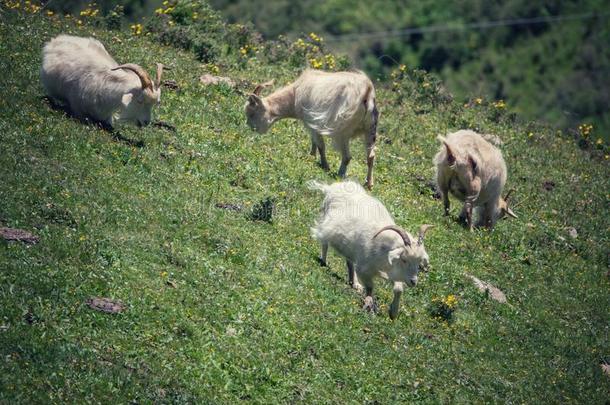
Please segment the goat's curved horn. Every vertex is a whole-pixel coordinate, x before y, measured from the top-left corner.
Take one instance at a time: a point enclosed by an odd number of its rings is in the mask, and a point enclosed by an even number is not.
[[[274,80],[273,79],[267,82],[257,85],[252,93],[256,95],[259,96],[261,92],[264,88],[272,86],[274,84]]]
[[[420,226],[418,234],[418,245],[422,245],[424,241],[424,238],[426,233],[429,229],[434,227],[434,225],[425,224]]]
[[[156,63],[156,72],[155,87],[158,88],[160,87],[162,75],[163,74],[164,66],[162,63]]]
[[[142,85],[142,89],[148,89],[146,88],[153,89],[153,84],[147,72],[137,64],[127,63],[128,64],[119,65],[111,70],[117,70],[122,69],[129,70],[133,72],[138,76],[140,80]]]
[[[504,198],[504,201],[507,202],[510,196],[515,190],[513,187],[512,189],[510,189],[507,193]]]
[[[388,225],[379,230],[373,237],[373,239],[379,235],[381,233],[387,230],[391,230],[394,231],[400,235],[404,242],[405,246],[411,246],[411,243],[409,238],[405,231],[399,227],[395,225]]]

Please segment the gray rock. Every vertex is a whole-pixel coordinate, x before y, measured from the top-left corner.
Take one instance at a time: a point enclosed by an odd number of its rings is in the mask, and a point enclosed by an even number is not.
[[[471,275],[467,274],[465,276],[471,279],[476,287],[482,292],[488,292],[491,298],[498,302],[503,303],[508,303],[505,294],[501,290],[489,283],[481,280]]]

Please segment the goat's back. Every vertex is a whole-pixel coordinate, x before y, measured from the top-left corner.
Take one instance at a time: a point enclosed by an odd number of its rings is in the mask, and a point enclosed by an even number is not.
[[[90,117],[99,121],[109,122],[114,111],[121,107],[121,100],[124,94],[140,87],[140,81],[134,73],[120,70],[112,71],[118,65],[99,41],[93,38],[84,38],[66,35],[60,35],[47,43],[43,50],[43,61],[41,71],[41,81],[49,96],[68,103],[73,114],[78,117]]]
[[[375,105],[375,91],[372,81],[363,73],[358,71],[342,72],[326,72],[308,69],[300,76],[294,84],[295,88],[295,107],[306,125],[321,134],[328,135],[344,132],[368,131],[366,115],[371,113]]]
[[[66,35],[59,35],[47,43],[43,49],[43,60],[41,72],[42,83],[50,96],[60,99],[67,100],[70,92],[74,92],[75,88],[82,87],[83,83],[89,83],[95,79],[95,74],[104,73],[118,65],[99,41],[93,38],[84,38]]]
[[[322,207],[322,214],[320,218],[312,229],[313,236],[318,240],[330,243],[336,248],[346,243],[353,247],[367,242],[381,227],[395,223],[390,214],[381,202],[367,193],[358,183],[351,181],[345,181],[327,185],[314,182],[310,183],[310,188],[322,191],[325,195]]]

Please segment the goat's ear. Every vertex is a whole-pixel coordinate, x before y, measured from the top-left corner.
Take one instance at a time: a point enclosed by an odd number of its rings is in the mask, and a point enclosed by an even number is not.
[[[273,86],[274,82],[274,79],[273,79],[261,84],[260,84],[256,86],[253,92],[253,94],[258,95],[260,95],[263,89]]]
[[[254,107],[255,106],[262,105],[262,101],[260,97],[255,94],[250,94],[248,99],[249,103],[249,105]]]
[[[391,250],[388,254],[388,261],[391,266],[395,260],[399,260],[404,249],[404,248],[400,247],[402,248],[398,248]]]
[[[468,161],[472,169],[475,174],[477,173],[477,168],[478,166],[476,160],[470,155],[468,155]]]
[[[451,148],[447,143],[447,142],[443,140],[443,143],[446,149],[446,153],[447,157],[446,158],[449,165],[453,165],[455,163],[456,159],[454,154]]]

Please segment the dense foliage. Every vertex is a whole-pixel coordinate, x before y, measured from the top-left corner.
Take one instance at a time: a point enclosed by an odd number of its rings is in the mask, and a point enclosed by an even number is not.
[[[330,41],[332,36],[361,33],[390,31],[413,27],[450,26],[480,22],[563,15],[601,14],[599,18],[578,19],[481,29],[455,30],[396,36],[390,34],[368,38],[346,36],[346,41],[330,43],[331,48],[350,52],[356,59],[356,64],[374,76],[387,78],[390,70],[400,63],[438,73],[450,90],[459,98],[480,97],[505,100],[508,108],[530,119],[541,119],[558,128],[575,128],[582,123],[592,124],[597,136],[610,139],[610,53],[610,27],[607,0],[565,1],[554,2],[521,0],[494,2],[482,0],[451,1],[311,0],[306,2],[249,0],[211,0],[213,4],[233,21],[252,21],[257,28],[270,38],[287,33],[297,34],[311,32],[322,33]]]

